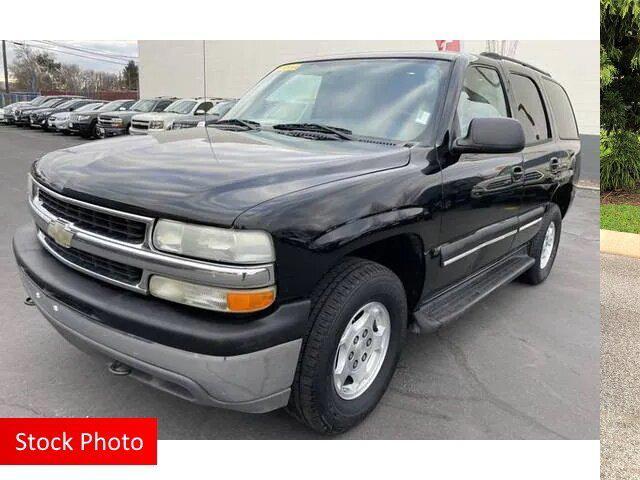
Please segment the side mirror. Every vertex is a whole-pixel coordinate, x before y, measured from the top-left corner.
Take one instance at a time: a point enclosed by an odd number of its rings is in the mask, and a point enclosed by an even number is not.
[[[203,109],[198,109],[197,111],[196,109],[195,115],[203,115],[207,112]]]
[[[499,117],[493,118],[475,118],[471,121],[466,137],[455,139],[451,146],[451,152],[455,154],[472,153],[516,153],[521,151],[525,145],[525,141],[524,132],[520,123],[515,119]]]

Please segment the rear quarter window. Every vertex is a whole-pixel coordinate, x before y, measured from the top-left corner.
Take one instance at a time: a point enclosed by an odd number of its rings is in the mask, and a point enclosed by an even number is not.
[[[561,139],[579,139],[579,135],[574,113],[568,96],[563,88],[559,84],[547,79],[543,79],[544,87],[549,97],[551,110],[557,123],[558,135]]]
[[[516,100],[515,116],[520,122],[523,127],[525,135],[525,141],[527,145],[541,143],[551,138],[548,118],[541,94],[535,82],[529,77],[518,74],[510,74],[510,80]]]

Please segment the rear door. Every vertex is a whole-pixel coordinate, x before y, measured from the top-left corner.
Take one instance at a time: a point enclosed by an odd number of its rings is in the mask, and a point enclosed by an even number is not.
[[[563,141],[559,139],[551,114],[549,103],[542,86],[544,76],[532,70],[515,65],[510,68],[509,77],[510,88],[513,96],[514,114],[523,126],[526,146],[523,151],[524,165],[524,178],[523,199],[520,212],[519,231],[515,239],[514,248],[529,241],[536,233],[547,204],[551,199],[561,177],[569,160],[570,154]]]
[[[523,169],[522,153],[509,154],[464,154],[443,168],[443,207],[441,229],[442,246],[440,250],[441,262],[441,274],[437,276],[435,288],[444,287],[461,280],[508,253],[517,230],[518,215],[521,208]],[[505,86],[504,74],[497,66],[473,62],[467,69],[457,107],[457,128],[456,137],[465,136],[472,119],[480,117],[512,117]]]

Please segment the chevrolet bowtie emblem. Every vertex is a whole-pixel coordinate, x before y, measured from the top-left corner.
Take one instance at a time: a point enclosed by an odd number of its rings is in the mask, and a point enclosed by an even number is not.
[[[74,233],[70,231],[66,225],[58,221],[54,220],[55,221],[50,222],[47,228],[47,232],[50,238],[51,238],[59,245],[65,248],[69,248],[71,246],[71,242],[74,235]]]

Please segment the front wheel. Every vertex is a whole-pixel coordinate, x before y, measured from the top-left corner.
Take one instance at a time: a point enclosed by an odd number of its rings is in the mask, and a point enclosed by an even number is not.
[[[297,418],[316,431],[327,434],[341,433],[358,424],[373,410],[386,390],[395,370],[406,334],[407,318],[407,304],[405,292],[401,281],[390,269],[373,262],[354,258],[347,260],[327,274],[313,295],[311,315],[312,327],[303,345],[293,386],[289,408]]]
[[[562,217],[559,207],[555,204],[551,204],[542,219],[539,231],[531,242],[529,249],[529,254],[535,261],[534,265],[519,278],[526,283],[534,285],[541,283],[549,276],[556,256],[561,233],[562,221]]]

